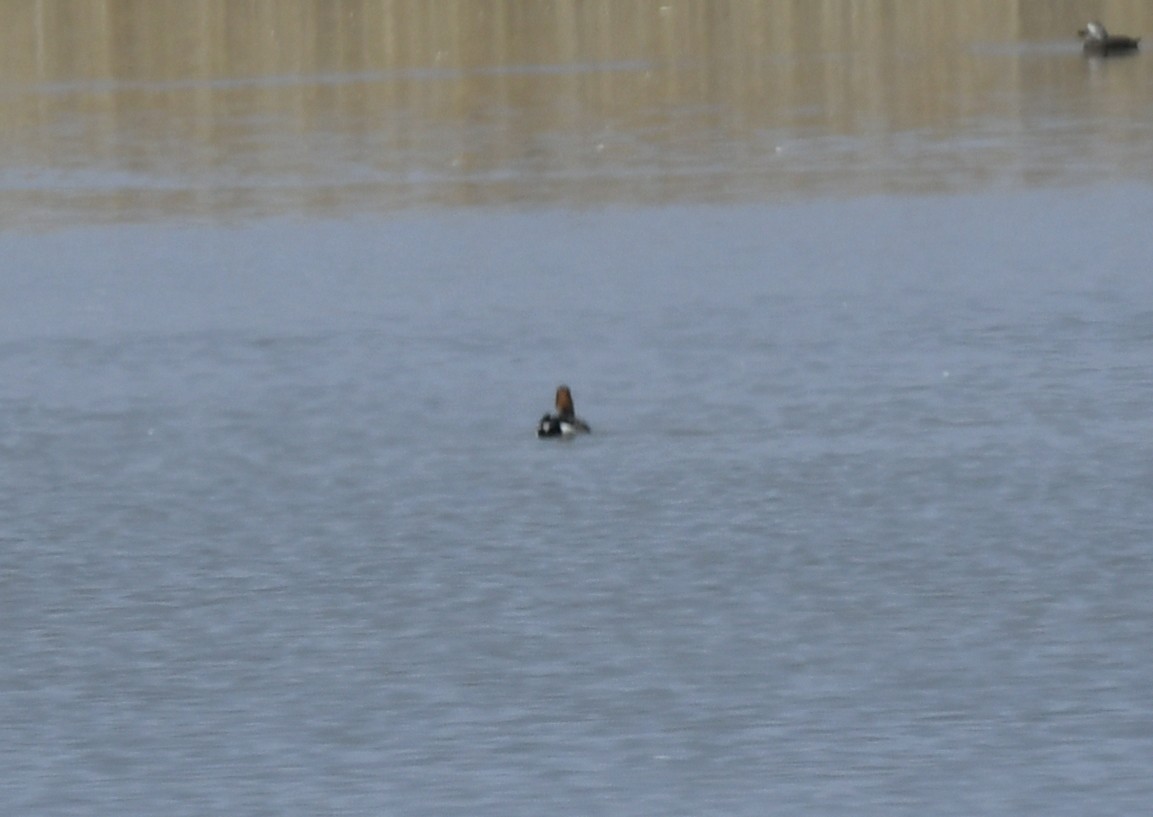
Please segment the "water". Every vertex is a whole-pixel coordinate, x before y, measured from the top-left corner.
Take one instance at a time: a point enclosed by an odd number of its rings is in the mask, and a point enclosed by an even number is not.
[[[1134,815],[1153,806],[1151,465],[1153,308],[1148,60],[1084,61],[1072,34],[1091,15],[1126,33],[1149,32],[1151,13],[1132,4],[826,3],[773,0],[730,8],[691,0],[654,6],[570,0],[478,11],[453,3],[109,3],[89,7],[43,2],[15,8],[4,30],[0,183],[0,800],[12,813],[46,815],[1001,815]],[[537,441],[533,429],[563,381],[595,433],[571,442]]]
[[[0,720],[5,724],[3,798],[15,812],[45,814],[788,814],[1133,814],[1153,803],[1147,767],[1153,736],[1147,689],[1153,616],[1149,358],[1153,339],[1148,247],[1137,241],[1153,200],[1145,186],[748,206],[416,213],[396,220],[260,221],[243,227],[90,227],[0,239],[11,268],[30,272],[3,311],[3,614]],[[595,434],[571,443],[538,442],[532,429],[563,379]]]

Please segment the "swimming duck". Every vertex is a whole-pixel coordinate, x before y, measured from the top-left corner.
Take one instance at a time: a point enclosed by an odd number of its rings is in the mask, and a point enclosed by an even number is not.
[[[590,427],[582,420],[576,417],[570,388],[565,385],[560,385],[555,392],[555,414],[545,414],[541,419],[538,425],[537,432],[538,437],[568,437],[581,433],[587,433],[591,431]]]
[[[1137,50],[1140,39],[1126,36],[1110,35],[1102,24],[1098,21],[1090,21],[1085,28],[1077,32],[1083,41],[1083,50],[1086,55],[1103,57],[1112,55],[1129,54]]]

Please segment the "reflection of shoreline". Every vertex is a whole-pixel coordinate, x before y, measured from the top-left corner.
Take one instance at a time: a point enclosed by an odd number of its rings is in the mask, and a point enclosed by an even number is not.
[[[1145,88],[1142,60],[1107,74],[1091,74],[1059,11],[990,0],[935,4],[904,0],[853,3],[851,15],[809,0],[781,0],[732,6],[693,1],[657,6],[570,0],[527,6],[478,7],[440,0],[406,3],[365,2],[233,5],[208,0],[140,6],[112,1],[86,7],[49,3],[22,6],[5,31],[7,82],[0,86],[0,186],[7,209],[30,218],[128,219],[310,211],[327,212],[497,204],[731,201],[797,196],[967,190],[989,185],[1065,184],[1132,174],[1133,167],[1153,167],[1144,109],[1131,103]],[[65,9],[74,17],[33,20],[28,9]],[[1133,31],[1153,12],[1126,7]]]
[[[472,76],[515,76],[605,74],[653,70],[650,63],[605,63],[519,65],[464,68],[419,68],[350,74],[311,74],[205,79],[165,80],[123,80],[103,79],[37,84],[25,86],[0,86],[0,97],[33,94],[43,96],[64,96],[68,95],[211,90],[232,91],[308,87],[345,86],[406,81],[424,82],[460,80]]]
[[[178,189],[156,185],[134,188],[57,188],[18,191],[0,186],[0,217],[8,229],[47,229],[71,224],[245,221],[283,215],[336,218],[408,211],[488,207],[534,208],[541,207],[667,206],[681,203],[737,204],[864,196],[965,194],[986,189],[1014,189],[1100,185],[1127,181],[1121,173],[1105,179],[1090,165],[1062,171],[1022,169],[1014,178],[992,177],[997,168],[982,167],[980,154],[972,154],[967,162],[952,168],[935,167],[930,174],[899,172],[893,167],[872,170],[860,166],[848,175],[837,166],[793,174],[787,183],[769,189],[760,177],[699,169],[653,176],[638,171],[625,175],[514,178],[442,176],[411,183],[401,181],[300,185],[264,180],[249,186],[223,183]]]

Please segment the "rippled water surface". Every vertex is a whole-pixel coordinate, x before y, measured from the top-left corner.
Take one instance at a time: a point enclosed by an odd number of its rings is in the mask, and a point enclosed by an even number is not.
[[[436,214],[386,222],[266,223],[238,229],[102,228],[3,240],[10,266],[37,271],[3,315],[3,496],[5,799],[20,811],[39,813],[608,813],[1132,814],[1153,802],[1146,766],[1153,738],[1147,688],[1153,608],[1149,366],[1153,327],[1147,251],[1129,241],[1153,202],[1145,188],[758,207],[679,207],[642,211]],[[568,380],[595,434],[568,444],[536,441],[531,430],[558,380]]]
[[[711,4],[537,3],[523,16],[364,1],[335,4],[132,4],[81,5],[40,3],[13,8],[0,101],[0,282],[0,799],[12,813],[44,815],[1006,815],[1136,815],[1153,808],[1153,651],[1153,257],[1146,61],[1086,62],[1067,34],[1096,10],[1080,4],[899,4],[823,4],[766,1],[724,14]],[[564,381],[594,434],[571,442],[537,441],[532,430]],[[1136,34],[1144,6],[1112,2],[1101,13]]]

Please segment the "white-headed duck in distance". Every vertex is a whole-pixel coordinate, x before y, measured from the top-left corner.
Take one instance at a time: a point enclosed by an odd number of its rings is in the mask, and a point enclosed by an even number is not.
[[[538,437],[570,437],[577,434],[590,432],[591,428],[582,420],[576,416],[571,391],[567,385],[559,385],[556,391],[555,402],[555,413],[543,415],[538,425],[537,432]]]
[[[1102,24],[1098,21],[1091,21],[1078,33],[1083,42],[1083,52],[1089,56],[1104,57],[1114,55],[1132,54],[1138,49],[1140,38],[1116,35],[1110,35]]]

